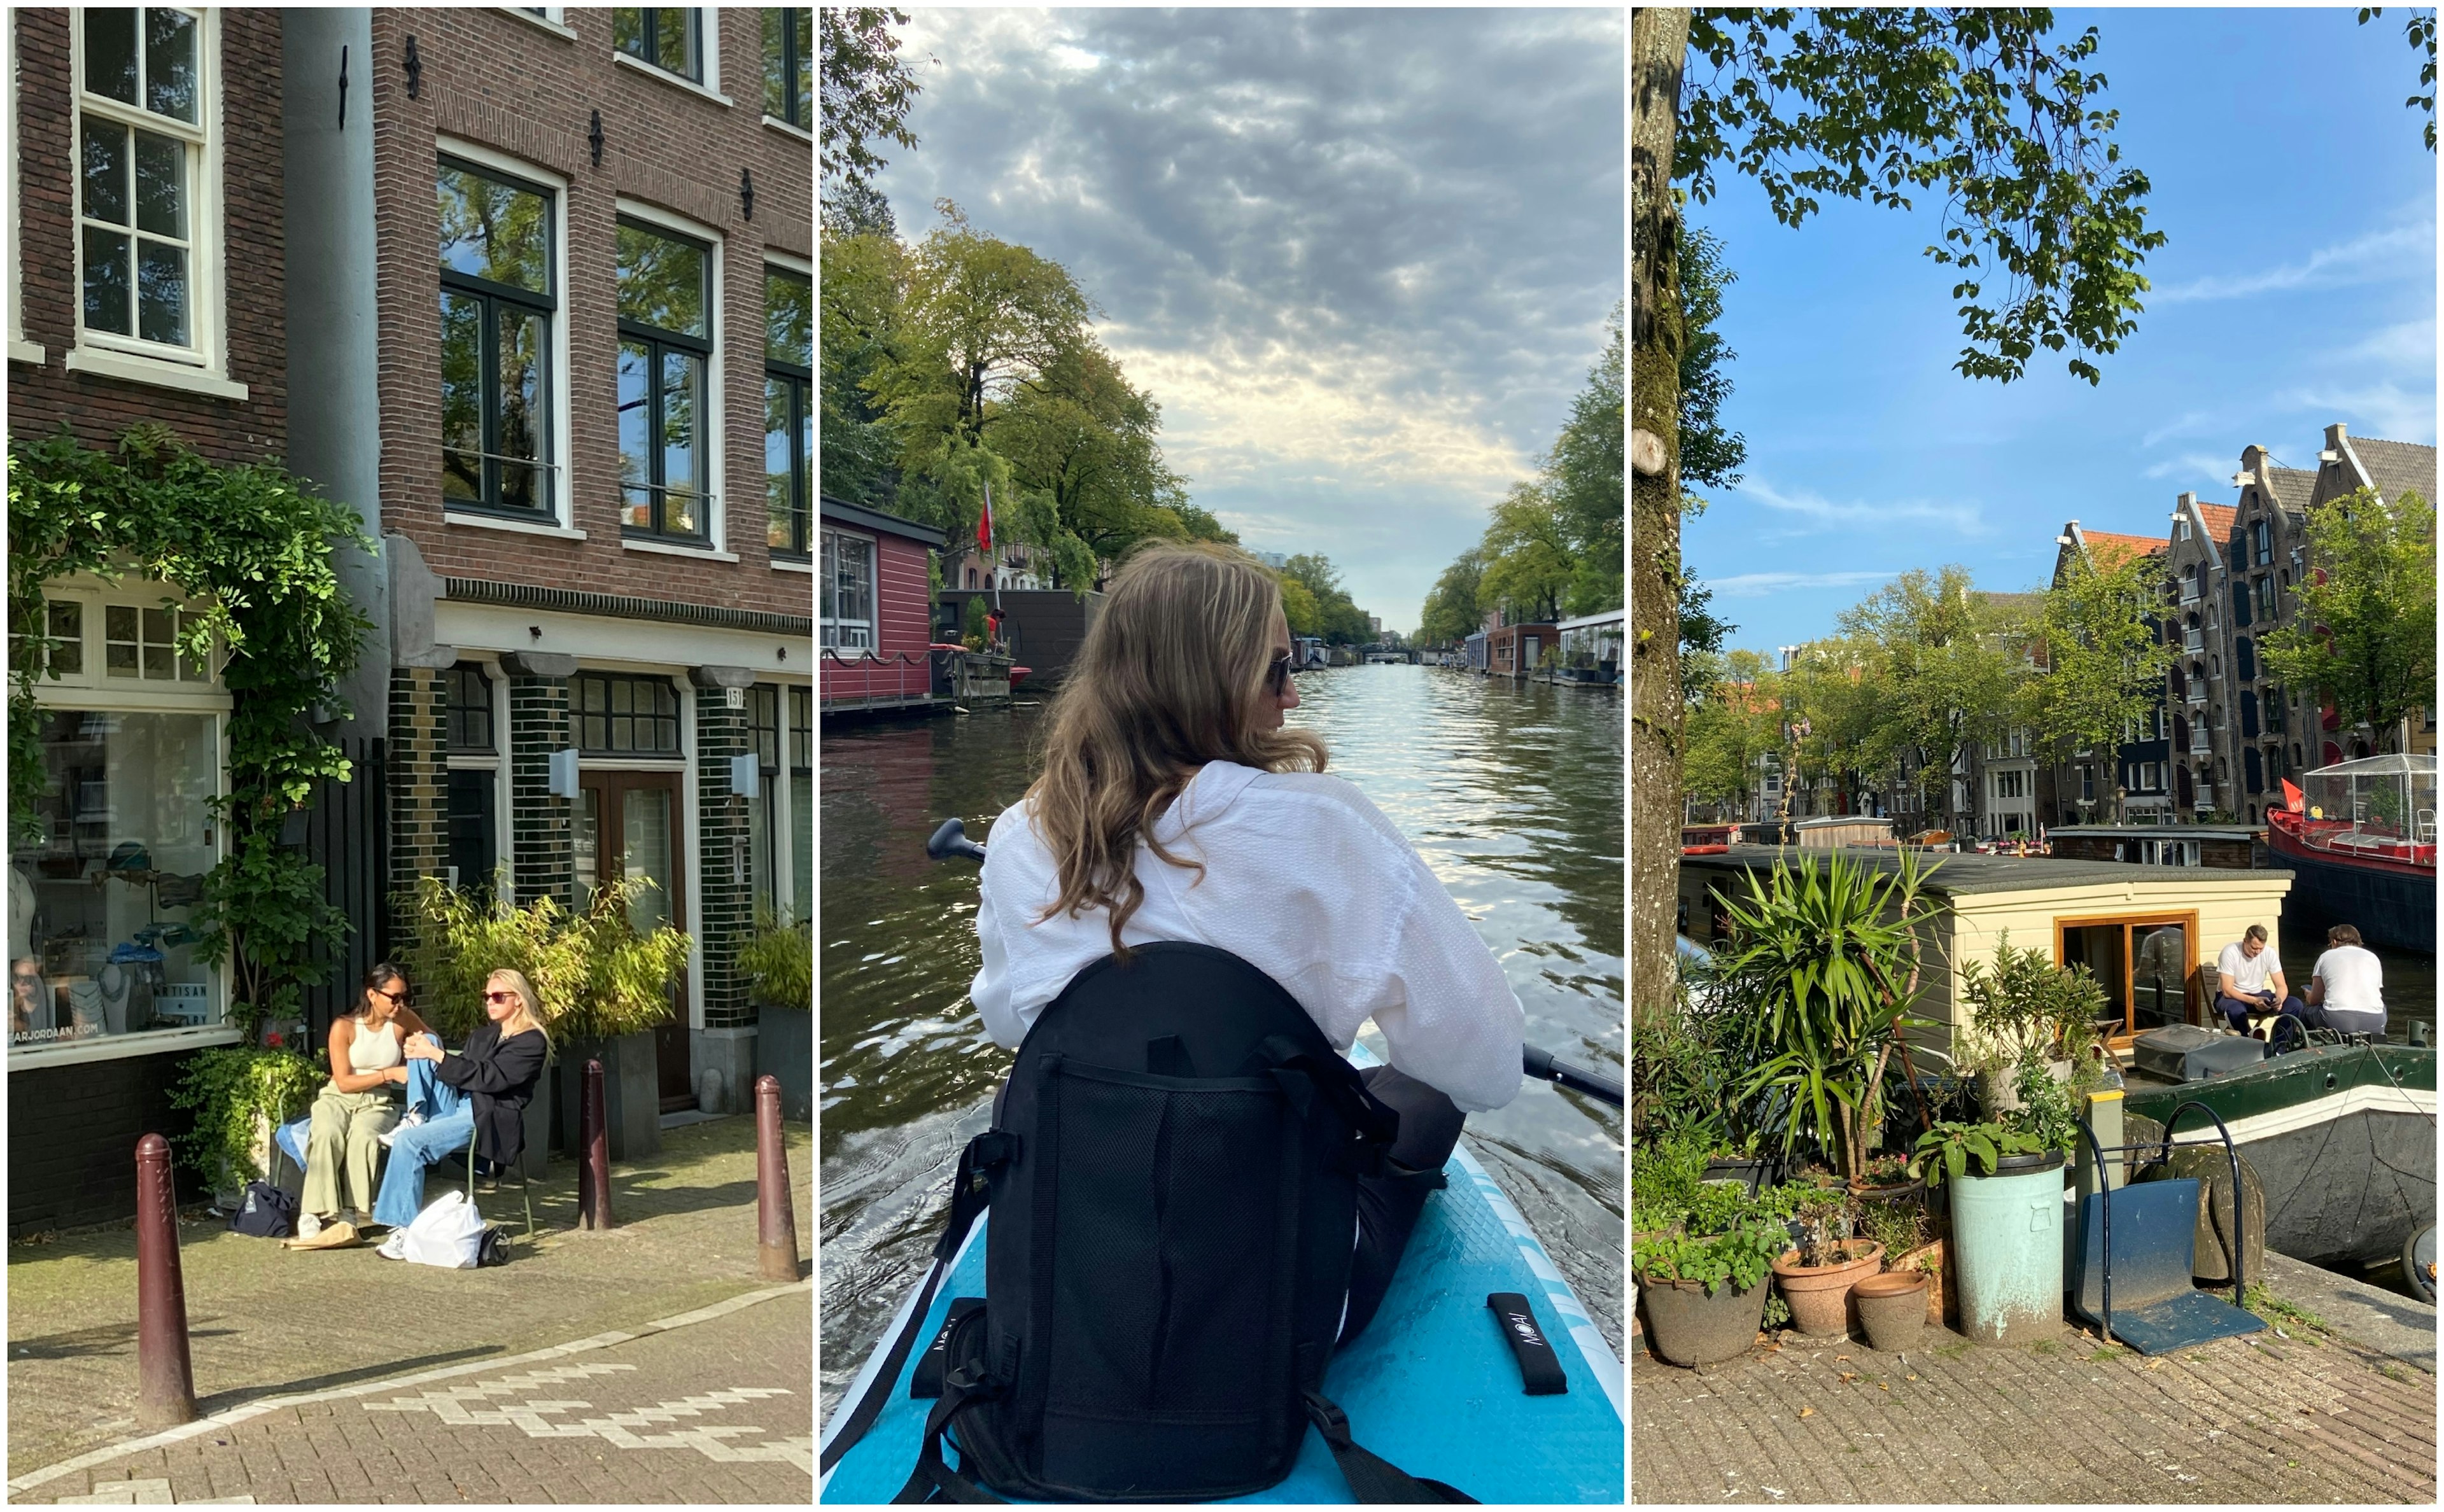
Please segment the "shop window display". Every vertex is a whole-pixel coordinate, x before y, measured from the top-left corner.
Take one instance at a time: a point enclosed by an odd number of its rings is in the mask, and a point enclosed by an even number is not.
[[[218,971],[198,960],[193,913],[218,855],[211,801],[217,788],[219,734],[214,714],[49,710],[42,733],[49,787],[38,808],[40,838],[19,836],[9,879],[12,1048],[217,1023],[224,1010]]]

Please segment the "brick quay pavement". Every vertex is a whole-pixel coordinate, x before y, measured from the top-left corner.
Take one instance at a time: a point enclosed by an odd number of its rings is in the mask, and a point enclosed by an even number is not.
[[[1947,1330],[1928,1330],[1926,1349],[1881,1355],[1861,1342],[1804,1340],[1793,1335],[1727,1363],[1692,1372],[1652,1360],[1633,1336],[1630,1372],[1633,1503],[2436,1503],[2436,1378],[2388,1355],[2286,1323],[2289,1339],[2268,1332],[2148,1359],[2071,1331],[2023,1348],[1979,1347]]]
[[[249,1409],[243,1421],[213,1422],[171,1444],[80,1456],[80,1468],[26,1486],[12,1481],[10,1501],[71,1503],[811,1503],[815,1453],[811,1284],[764,1290],[685,1317],[511,1359],[351,1386]]]

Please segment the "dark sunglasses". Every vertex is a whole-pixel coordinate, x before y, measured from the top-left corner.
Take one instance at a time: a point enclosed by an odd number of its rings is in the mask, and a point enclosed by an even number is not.
[[[512,991],[491,991],[485,994],[485,1002],[490,1003],[502,1003],[519,1001],[519,994]]]
[[[1269,691],[1276,696],[1286,691],[1290,673],[1294,653],[1286,652],[1272,660],[1268,666],[1267,686]]]

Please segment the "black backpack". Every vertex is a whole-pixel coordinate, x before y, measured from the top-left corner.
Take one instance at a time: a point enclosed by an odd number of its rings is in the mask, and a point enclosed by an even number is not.
[[[934,1292],[979,1212],[990,1205],[986,1300],[957,1299],[916,1370],[912,1394],[935,1394],[917,1465],[897,1501],[997,1501],[988,1490],[1041,1502],[1207,1501],[1254,1493],[1287,1478],[1313,1422],[1361,1502],[1471,1502],[1447,1484],[1409,1476],[1353,1443],[1346,1418],[1320,1392],[1348,1289],[1359,1175],[1379,1173],[1398,1124],[1287,992],[1242,959],[1211,947],[1171,941],[1083,968],[1032,1025],[998,1098],[992,1127],[963,1151],[935,1265],[907,1326],[920,1328]],[[826,1469],[871,1425],[911,1342],[903,1336],[826,1456]],[[962,1455],[954,1470],[940,1453],[946,1430]]]
[[[293,1233],[298,1210],[298,1201],[268,1182],[257,1179],[248,1183],[236,1210],[231,1215],[230,1227],[236,1232],[255,1237],[284,1238]]]

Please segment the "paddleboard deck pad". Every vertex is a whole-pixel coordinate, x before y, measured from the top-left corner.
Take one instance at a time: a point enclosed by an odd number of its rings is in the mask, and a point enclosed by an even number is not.
[[[1356,1442],[1413,1475],[1443,1481],[1485,1503],[1624,1503],[1622,1367],[1526,1222],[1463,1143],[1445,1169],[1449,1187],[1431,1195],[1379,1311],[1361,1337],[1334,1355],[1324,1392],[1347,1413]],[[916,1461],[931,1401],[907,1394],[922,1346],[938,1333],[953,1298],[984,1296],[987,1215],[978,1221],[934,1301],[887,1404],[872,1428],[820,1484],[819,1501],[833,1504],[887,1503],[901,1489]],[[1486,1299],[1498,1291],[1527,1296],[1568,1379],[1563,1394],[1525,1395],[1520,1368]],[[1291,1475],[1269,1490],[1234,1501],[1258,1503],[1348,1503],[1349,1487],[1321,1437],[1310,1427]],[[914,1288],[824,1428],[827,1445],[866,1390],[916,1298]]]

